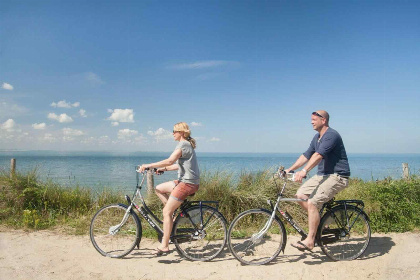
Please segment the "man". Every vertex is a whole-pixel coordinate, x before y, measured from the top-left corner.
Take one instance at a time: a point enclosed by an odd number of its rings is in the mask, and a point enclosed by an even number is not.
[[[311,251],[314,247],[316,231],[320,221],[319,210],[323,204],[331,199],[340,191],[347,187],[350,174],[350,170],[344,145],[341,137],[338,132],[329,127],[329,115],[326,111],[320,110],[312,113],[311,122],[314,130],[318,132],[313,138],[307,151],[301,155],[291,167],[285,170],[287,172],[297,169],[305,165],[303,169],[295,174],[295,180],[300,183],[312,168],[318,165],[318,173],[307,181],[297,190],[296,197],[300,199],[307,199],[307,201],[302,201],[298,203],[308,212],[308,220],[309,230],[307,239],[290,244],[301,251],[307,250]]]

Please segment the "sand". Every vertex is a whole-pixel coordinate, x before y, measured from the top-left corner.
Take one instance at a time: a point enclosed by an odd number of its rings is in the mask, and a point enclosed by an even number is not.
[[[135,250],[124,259],[113,259],[101,256],[93,247],[88,236],[74,236],[52,231],[25,232],[20,230],[0,229],[0,280],[37,279],[191,279],[283,279],[308,279],[312,280],[325,279],[393,279],[416,280],[420,279],[420,233],[386,234],[373,234],[370,245],[362,258],[353,261],[341,262],[332,262],[325,256],[319,248],[315,248],[313,253],[302,253],[289,245],[298,237],[289,236],[288,243],[284,254],[280,254],[278,258],[270,264],[262,266],[243,266],[230,254],[227,247],[219,257],[209,262],[192,262],[181,258],[175,249],[168,255],[156,258],[152,255],[153,249],[157,247],[156,241],[148,239],[143,239],[139,250]]]

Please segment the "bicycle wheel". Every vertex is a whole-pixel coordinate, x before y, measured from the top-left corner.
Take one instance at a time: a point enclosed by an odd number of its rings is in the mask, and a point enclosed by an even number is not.
[[[115,258],[120,258],[125,256],[133,250],[135,246],[139,244],[142,234],[140,221],[136,214],[132,211],[126,215],[127,206],[123,204],[114,204],[103,207],[95,214],[90,225],[90,238],[92,243],[97,251],[104,256]]]
[[[227,230],[226,221],[222,214],[212,207],[205,205],[201,207],[201,212],[199,206],[195,206],[188,209],[178,215],[174,223],[172,237],[175,246],[180,255],[190,260],[197,261],[207,261],[211,260],[221,253],[226,243]]]
[[[272,221],[271,225],[268,225],[272,213],[270,211],[263,209],[252,209],[241,213],[235,218],[230,227],[228,233],[228,245],[234,257],[244,264],[251,265],[259,265],[268,263],[278,256],[281,250],[284,250],[287,238],[284,226],[276,215]]]
[[[321,220],[317,238],[323,252],[331,259],[335,261],[346,260],[352,260],[357,258],[363,254],[369,243],[371,234],[370,227],[367,216],[363,211],[356,207],[352,206],[347,206],[346,209],[342,206],[338,206],[325,214]]]

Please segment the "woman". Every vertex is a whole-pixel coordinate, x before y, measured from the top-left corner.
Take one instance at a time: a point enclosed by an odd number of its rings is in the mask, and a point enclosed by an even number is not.
[[[173,225],[173,212],[180,206],[187,196],[194,194],[199,189],[199,170],[196,155],[194,150],[196,146],[196,141],[190,136],[191,132],[188,125],[184,121],[174,125],[173,134],[174,140],[179,142],[174,151],[168,159],[158,162],[142,165],[138,171],[142,172],[147,168],[157,168],[157,174],[166,171],[178,170],[178,180],[163,183],[157,186],[155,192],[164,205],[163,212],[163,236],[161,244],[156,250],[156,255],[158,256],[169,253],[169,241]]]

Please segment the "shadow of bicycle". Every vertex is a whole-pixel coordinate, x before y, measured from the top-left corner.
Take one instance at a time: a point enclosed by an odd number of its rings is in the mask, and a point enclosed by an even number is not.
[[[287,252],[283,255],[279,255],[276,259],[269,263],[270,265],[274,264],[289,263],[298,262],[303,260],[304,263],[310,265],[315,265],[320,264],[324,262],[333,262],[318,248],[313,252],[303,252],[302,254],[298,254],[288,255]],[[366,250],[362,256],[357,259],[362,260],[376,258],[382,256],[389,253],[394,246],[396,245],[392,238],[384,236],[385,237],[371,237],[370,242]]]

